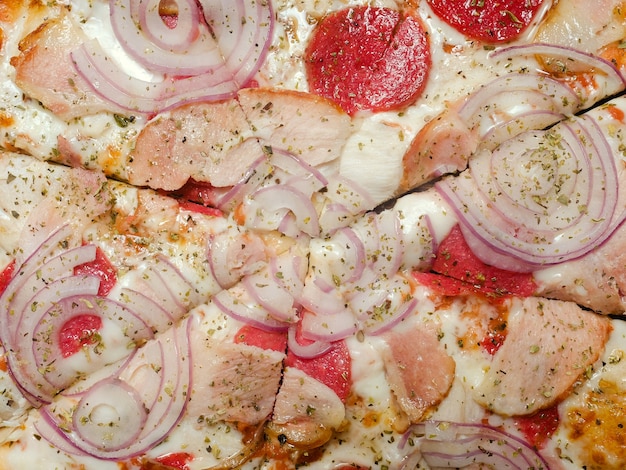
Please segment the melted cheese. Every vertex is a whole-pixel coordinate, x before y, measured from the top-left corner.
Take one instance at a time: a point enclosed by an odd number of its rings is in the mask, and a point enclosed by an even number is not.
[[[405,111],[356,116],[355,131],[344,148],[341,158],[341,172],[370,188],[375,199],[381,202],[394,194],[404,152],[419,130],[445,108],[502,72],[489,66],[488,50],[467,41],[429,12],[427,2],[420,2],[419,13],[432,33],[430,37],[434,60],[428,85],[422,99]],[[395,468],[412,449],[410,445],[401,447],[403,421],[398,416],[393,394],[386,379],[380,352],[381,340],[375,337],[353,337],[347,341],[351,353],[354,401],[348,403],[347,428],[333,438],[322,457],[311,464],[309,468],[326,469],[339,462]],[[43,159],[53,157],[57,144],[56,135],[63,134],[84,155],[99,155],[109,147],[124,155],[137,132],[145,122],[140,119],[121,129],[109,113],[64,123],[36,103],[24,100],[21,92],[12,84],[9,57],[17,53],[16,34],[7,33],[0,68],[0,99],[14,122],[4,128],[3,141]],[[471,390],[483,379],[486,361],[481,359],[482,352],[463,347],[459,340],[469,336],[475,324],[462,315],[464,307],[458,301],[436,306],[425,289],[417,289],[414,295],[419,298],[418,316],[425,316],[441,324],[441,344],[456,361],[457,371],[453,386],[444,402],[432,412],[432,418],[456,421],[479,421],[486,412],[471,399]],[[301,60],[305,43],[317,20],[326,12],[361,2],[299,0],[294,2],[280,1],[275,3],[278,22],[270,55],[259,75],[260,83],[281,88],[306,90],[307,86]],[[618,427],[621,423],[622,404],[626,386],[623,382],[622,346],[626,336],[623,325],[616,323],[616,328],[603,359],[605,366],[597,365],[593,376],[561,405],[563,417],[595,405],[602,419]],[[189,466],[192,470],[210,467],[241,449],[241,433],[226,423],[208,424],[195,417],[185,417],[165,441],[149,452],[154,457],[170,452],[187,451],[197,456]],[[400,200],[393,209],[403,214],[407,268],[419,266],[421,259],[430,255],[432,245],[419,236],[427,215],[437,240],[442,239],[456,221],[445,205],[430,193],[412,195]],[[23,429],[15,431],[23,439],[13,447],[3,447],[0,461],[10,468],[45,468],[52,463],[62,468],[120,469],[117,463],[64,455],[37,437],[33,426],[38,412],[32,411]],[[122,51],[108,25],[106,3],[85,1],[72,2],[72,10],[88,37],[96,37],[115,53],[119,65],[129,73],[148,80],[160,78],[143,70]],[[584,428],[567,420],[563,423],[551,445],[557,447],[567,468],[580,468],[581,464],[600,465],[595,459],[593,445],[586,436],[606,439],[606,427],[596,426],[588,419],[585,424],[585,434],[576,439],[582,446],[568,445],[571,431]],[[178,243],[161,232],[154,243],[176,261],[177,266],[201,285],[202,270],[194,268],[196,262],[202,263],[204,246],[199,246],[190,229],[185,244]],[[132,286],[146,265],[146,253],[138,249],[118,251],[127,239],[108,239],[108,227],[95,224],[86,233],[101,241],[111,256],[123,254],[125,263],[138,269],[121,280],[120,286]],[[12,257],[19,232],[8,193],[0,193],[2,236],[0,242],[4,264]],[[139,190],[119,185],[115,205],[120,214],[132,216],[140,206]],[[7,398],[0,407],[0,417],[8,424],[26,410],[21,398],[17,409],[7,406],[16,396],[6,375],[0,374],[0,384],[7,383]],[[204,326],[222,338],[231,333],[223,319],[204,307],[199,307],[207,319]],[[105,167],[111,173],[124,177],[123,161],[111,150],[110,160],[95,159],[93,165]],[[27,194],[40,194],[46,182],[26,183],[12,196],[23,201]],[[210,223],[201,220],[193,230],[205,233],[224,229],[229,222]],[[270,464],[252,460],[245,468],[272,468]],[[373,4],[395,6],[396,2],[388,1]],[[28,26],[18,22],[14,32]],[[207,291],[213,289],[212,279],[208,279]],[[494,423],[501,424],[505,420],[491,417]],[[599,390],[605,391],[600,401]],[[184,219],[175,223],[184,226]]]

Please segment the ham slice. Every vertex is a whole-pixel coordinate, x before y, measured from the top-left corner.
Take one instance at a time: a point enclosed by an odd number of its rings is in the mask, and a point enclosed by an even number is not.
[[[201,331],[195,331],[192,337],[192,356],[197,359],[193,361],[193,381],[187,413],[192,416],[203,416],[210,420],[236,422],[253,425],[260,423],[271,414],[281,377],[283,353],[264,349],[240,343],[233,343],[227,340],[216,342],[212,340]]]
[[[307,93],[261,89],[245,89],[240,91],[237,98],[214,103],[195,103],[186,105],[156,117],[140,132],[129,162],[129,181],[133,184],[168,190],[178,189],[190,178],[219,187],[229,187],[239,182],[259,158],[272,151],[283,150],[301,157],[311,166],[320,166],[337,159],[351,129],[350,117],[327,100]]]
[[[334,391],[324,384],[295,367],[285,367],[283,374],[283,381],[279,392],[277,396],[270,427],[277,434],[284,434],[290,443],[301,448],[310,448],[322,445],[332,436],[333,431],[340,427],[345,417],[345,411],[344,404]]]
[[[430,325],[423,326],[403,330],[395,329],[384,334],[386,348],[383,352],[383,359],[387,379],[401,409],[413,423],[421,421],[431,409],[441,402],[446,396],[454,379],[456,365],[454,359],[445,352],[439,343],[436,329]]]
[[[130,157],[128,172],[130,184],[168,190],[180,189],[192,176],[196,181],[206,181],[215,186],[230,186],[238,182],[255,160],[263,156],[262,150],[254,138],[245,115],[234,99],[213,103],[197,103],[185,105],[155,118],[140,133]]]
[[[76,71],[69,52],[73,47],[87,39],[78,26],[72,22],[68,15],[62,15],[54,19],[47,21],[20,42],[20,54],[11,59],[11,64],[15,69],[15,82],[30,98],[39,101],[56,115],[66,121],[112,108],[89,89],[90,85]]]
[[[504,416],[532,414],[557,402],[566,395],[587,370],[600,357],[611,330],[610,319],[585,310],[573,303],[529,297],[511,299],[507,325],[508,332],[504,342],[495,354],[489,368],[481,382],[473,391],[475,400],[492,411]]]

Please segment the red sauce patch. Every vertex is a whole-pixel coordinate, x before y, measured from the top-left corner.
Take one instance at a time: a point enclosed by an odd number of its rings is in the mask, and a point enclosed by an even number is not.
[[[66,358],[71,356],[79,351],[84,347],[89,345],[94,344],[98,341],[99,331],[102,327],[102,320],[100,316],[89,314],[84,314],[75,316],[66,321],[59,331],[59,346],[63,357]]]
[[[476,39],[487,42],[503,42],[513,40],[523,32],[532,21],[544,0],[475,0],[471,1],[465,0],[427,0],[434,13],[444,21],[469,38]]]
[[[351,360],[348,349],[344,341],[339,341],[334,343],[331,349],[320,356],[308,359],[299,357],[288,350],[285,362],[285,366],[295,367],[331,388],[344,403],[350,393],[351,379]]]
[[[188,470],[188,466],[187,464],[193,460],[193,455],[189,453],[185,452],[179,452],[175,453],[171,453],[158,457],[154,460],[160,464],[173,468],[181,470]]]
[[[249,325],[244,325],[237,333],[234,338],[235,343],[241,343],[262,348],[262,349],[271,350],[282,352],[286,351],[287,345],[287,335],[283,332],[278,332],[268,331]]]
[[[0,272],[0,295],[4,292],[12,280],[15,269],[16,264],[14,259]]]
[[[313,92],[336,102],[350,115],[360,110],[382,111],[401,108],[414,102],[423,91],[431,65],[431,57],[427,35],[417,14],[411,10],[401,12],[387,8],[360,6],[340,10],[325,17],[318,25],[305,52],[305,64],[308,79]]]
[[[117,281],[117,271],[102,249],[98,246],[96,249],[96,256],[93,261],[79,265],[74,268],[74,275],[88,275],[100,277],[100,284],[98,292],[99,297],[108,295],[115,285]]]
[[[529,416],[519,417],[515,419],[516,424],[518,428],[523,434],[529,443],[538,449],[542,449],[547,441],[555,432],[559,424],[559,417],[557,405],[551,407],[537,412]]]
[[[511,295],[526,297],[532,296],[537,288],[532,273],[524,273],[512,272],[491,266],[484,263],[474,255],[466,242],[458,225],[457,224],[439,246],[433,265],[432,270],[441,274],[467,283],[486,294],[494,294],[498,296]]]
[[[186,210],[193,212],[210,216],[219,217],[223,217],[223,212],[217,208],[205,206],[191,201],[180,200],[179,205],[181,209]]]
[[[173,196],[182,200],[194,202],[207,207],[215,207],[218,197],[215,188],[209,183],[196,181],[193,179],[189,179],[180,189],[173,191],[166,192],[166,194]]]

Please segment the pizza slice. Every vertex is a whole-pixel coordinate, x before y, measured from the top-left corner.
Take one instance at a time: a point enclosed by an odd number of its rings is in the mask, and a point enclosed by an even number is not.
[[[127,38],[143,16],[123,18],[116,14],[125,4],[98,2],[90,5],[31,7],[16,4],[11,21],[5,22],[5,134],[3,146],[76,166],[103,169],[107,175],[154,188],[179,191],[206,204],[220,205],[221,196],[245,182],[268,151],[292,153],[327,175],[336,172],[366,188],[372,207],[441,173],[465,167],[467,156],[450,156],[460,138],[466,152],[490,140],[492,145],[511,135],[512,129],[542,128],[621,90],[624,82],[616,67],[595,55],[607,54],[606,45],[623,37],[610,11],[593,19],[588,35],[607,24],[615,30],[591,52],[539,45],[537,27],[510,37],[510,46],[493,52],[484,43],[439,25],[427,1],[415,7],[369,9],[364,7],[339,9],[322,4],[276,7],[276,22],[268,4],[238,14],[249,14],[263,38],[253,47],[245,27],[240,40],[255,51],[240,59],[260,87],[254,89],[252,81],[241,81],[236,89],[211,93],[210,80],[203,85],[204,94],[196,96],[199,71],[183,53],[173,60],[174,46],[154,45],[156,60],[170,60],[181,68],[175,73],[155,65],[153,71]],[[412,45],[388,57],[376,47],[376,34],[355,51],[340,54],[365,52],[372,63],[380,54],[389,67],[417,63],[408,78],[420,85],[406,98],[390,97],[388,105],[367,105],[359,112],[340,109],[341,100],[313,87],[315,72],[304,70],[306,64],[325,64],[322,54],[336,55],[331,46],[342,42],[332,34],[359,35],[374,23],[378,33]],[[394,82],[392,68],[370,79],[353,80],[362,90],[344,92],[346,97],[378,96],[372,89],[393,82],[397,91],[409,88]],[[184,44],[193,52],[228,47],[221,43],[210,49],[204,21],[199,21]],[[543,32],[558,28],[565,18],[543,20],[551,2],[542,2],[541,11],[533,9],[531,16]],[[174,14],[156,10],[146,13],[142,31],[158,43],[150,28]],[[325,22],[345,23],[351,14],[360,15],[360,29],[324,28]],[[323,74],[342,84],[341,73],[357,74],[358,66]],[[207,3],[201,11],[228,14],[227,6]],[[46,81],[44,72],[50,63],[56,64],[55,84]],[[568,21],[577,26],[586,17],[579,7]],[[297,20],[302,13],[316,19],[317,28]],[[298,79],[294,82],[281,79],[284,66]],[[220,28],[229,22],[218,17],[205,20]],[[116,56],[108,60],[102,43],[110,44]],[[429,148],[433,142],[441,152],[431,161]],[[218,88],[233,81],[219,72]],[[125,89],[126,84],[141,79],[144,87]],[[275,36],[266,38],[266,21],[274,28]],[[34,129],[47,129],[45,136],[35,135]],[[172,90],[159,90],[171,80]],[[160,93],[166,96],[151,101],[150,96]],[[180,100],[169,96],[181,91]],[[502,91],[489,97],[495,87]],[[447,92],[440,93],[445,79]],[[568,63],[565,72],[558,64]]]
[[[2,423],[14,427],[30,406],[42,406],[83,377],[125,359],[148,340],[168,330],[194,307],[201,304],[247,274],[255,272],[277,253],[289,249],[253,233],[243,233],[238,225],[214,210],[106,179],[99,173],[46,163],[29,157],[5,152],[0,159],[2,179],[2,293],[0,300],[2,311],[3,382],[6,386],[3,402]]]

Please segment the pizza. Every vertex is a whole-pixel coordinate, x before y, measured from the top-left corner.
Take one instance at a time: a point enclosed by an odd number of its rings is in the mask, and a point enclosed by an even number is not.
[[[0,4],[0,468],[165,470],[232,469],[404,470],[445,468],[622,469],[626,464],[622,433],[625,424],[626,262],[623,245],[626,187],[621,185],[626,167],[626,13],[620,0],[585,1],[329,0],[79,0],[50,2],[9,0]]]

